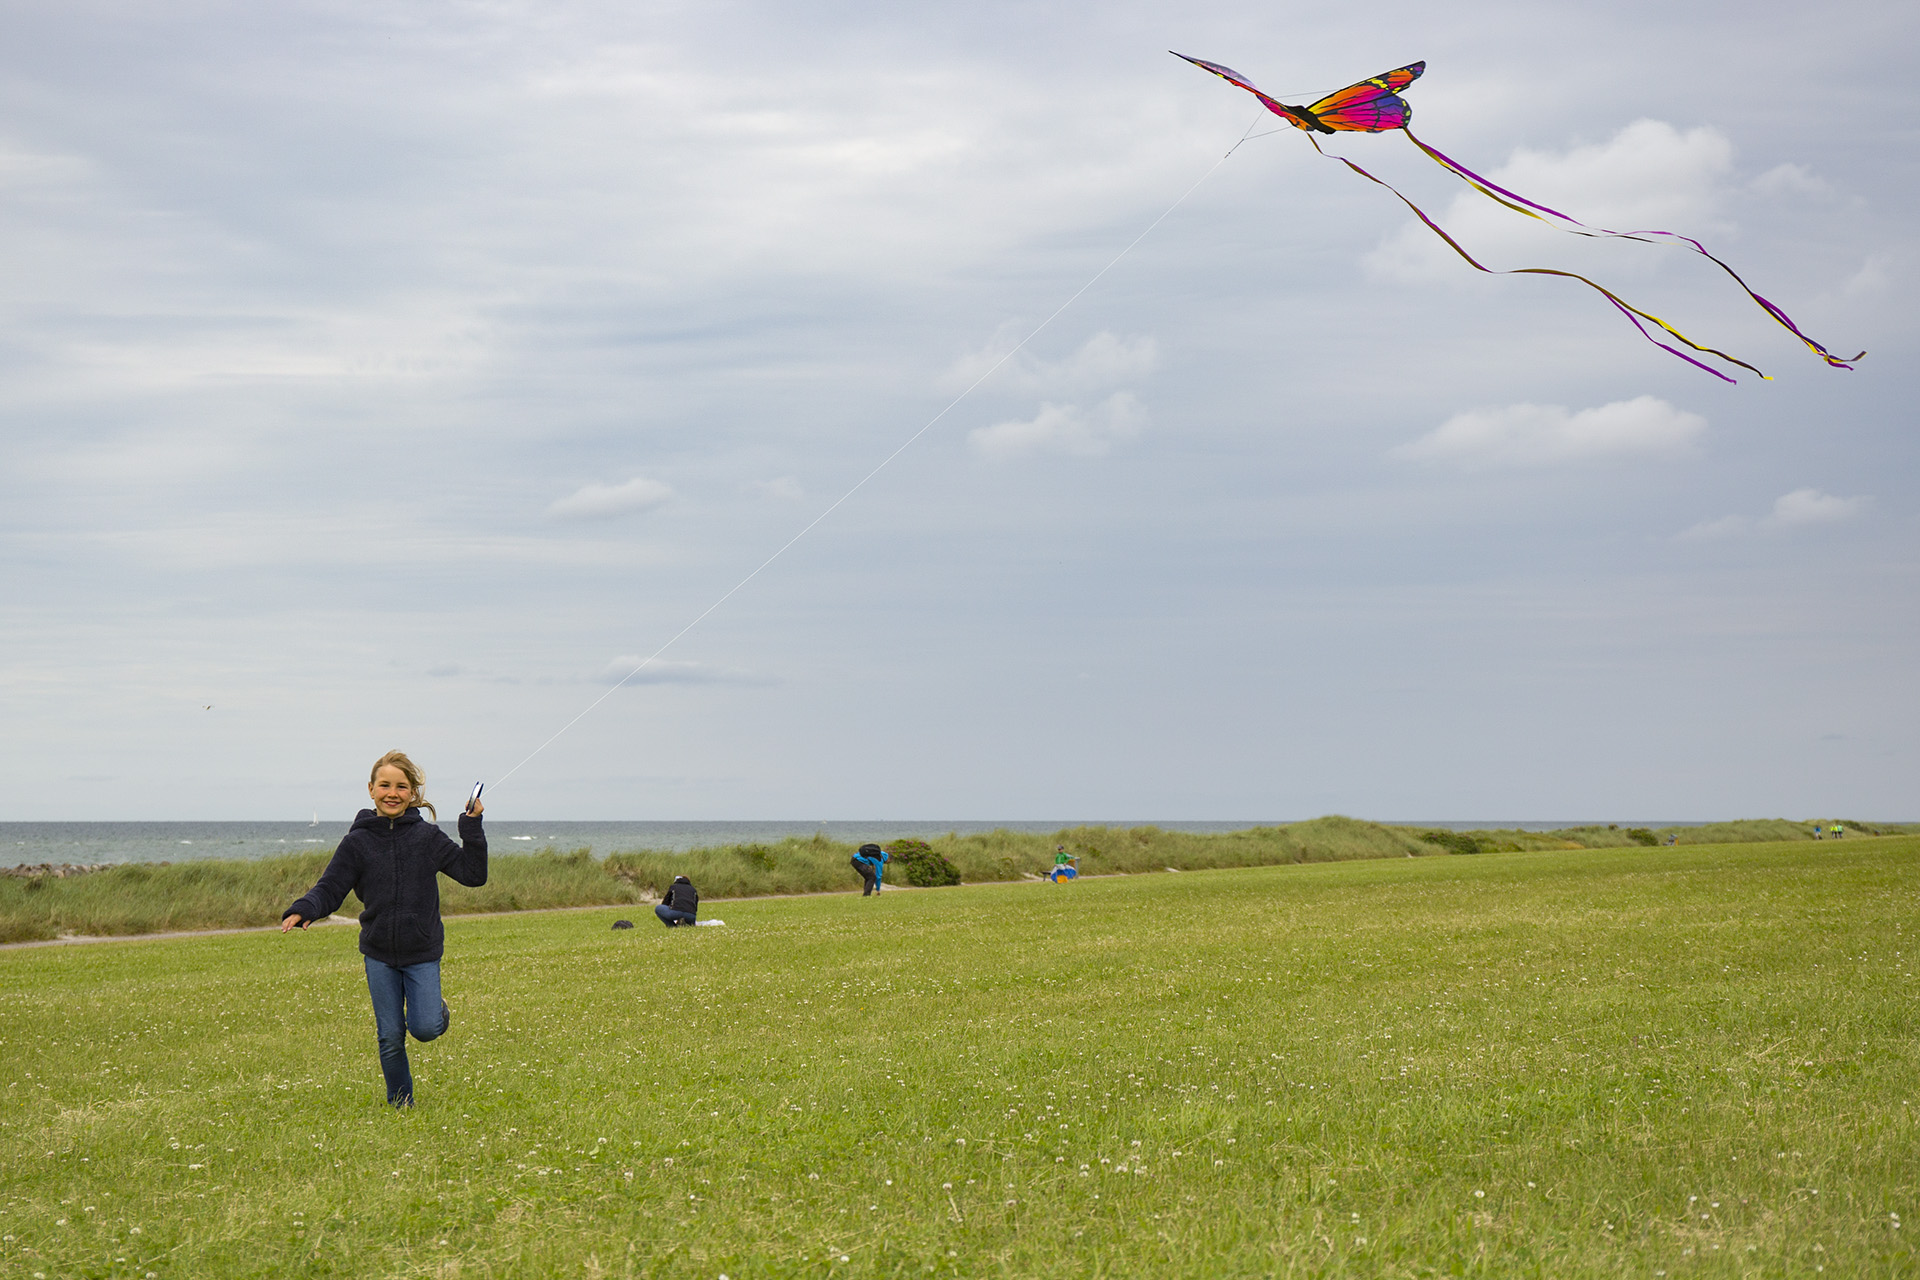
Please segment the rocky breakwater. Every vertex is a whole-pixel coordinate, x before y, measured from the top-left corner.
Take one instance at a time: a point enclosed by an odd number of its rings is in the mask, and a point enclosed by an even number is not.
[[[64,879],[108,869],[117,864],[62,864],[42,863],[17,865],[12,867],[0,867],[0,874],[17,878],[28,879],[53,878]]]

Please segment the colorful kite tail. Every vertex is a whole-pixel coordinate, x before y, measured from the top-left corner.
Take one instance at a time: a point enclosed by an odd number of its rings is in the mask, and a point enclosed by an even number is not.
[[[1325,157],[1337,160],[1357,174],[1386,189],[1399,199],[1434,233],[1473,268],[1487,274],[1535,274],[1564,277],[1578,281],[1600,293],[1614,306],[1654,345],[1720,379],[1733,383],[1736,379],[1656,338],[1641,321],[1647,321],[1692,350],[1713,356],[1748,370],[1764,380],[1772,380],[1756,367],[1725,352],[1696,343],[1663,319],[1631,305],[1611,291],[1584,276],[1568,271],[1546,268],[1491,269],[1478,262],[1457,241],[1405,195],[1345,157],[1327,153],[1309,136],[1309,142]]]
[[[1562,229],[1598,238],[1618,238],[1650,243],[1683,244],[1721,268],[1753,301],[1804,344],[1830,367],[1852,370],[1852,363],[1864,358],[1865,352],[1846,358],[1836,357],[1822,344],[1803,332],[1781,308],[1751,288],[1731,266],[1710,252],[1697,240],[1677,233],[1662,231],[1623,232],[1590,226],[1564,213],[1521,196],[1474,172],[1421,140],[1406,128],[1405,133],[1411,143],[1441,166],[1493,201],[1518,213],[1546,222],[1550,219],[1566,224]]]

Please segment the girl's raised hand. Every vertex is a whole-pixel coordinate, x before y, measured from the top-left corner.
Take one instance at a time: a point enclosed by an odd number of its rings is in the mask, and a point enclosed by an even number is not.
[[[297,926],[303,929],[310,928],[312,922],[305,920],[296,912],[283,918],[281,926],[283,934]]]

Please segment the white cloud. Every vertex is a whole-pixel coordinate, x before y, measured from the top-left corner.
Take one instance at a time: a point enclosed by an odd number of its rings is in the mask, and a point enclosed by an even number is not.
[[[1865,513],[1875,501],[1869,496],[1840,497],[1809,487],[1792,491],[1776,499],[1769,515],[1758,521],[1736,514],[1697,523],[1677,536],[1689,540],[1711,540],[1742,536],[1754,532],[1784,531],[1812,526],[1845,522]]]
[[[1841,292],[1850,297],[1885,293],[1890,286],[1892,281],[1892,263],[1890,257],[1884,254],[1873,254],[1868,257],[1859,269],[1844,282]]]
[[[203,483],[259,465],[258,451],[244,430],[211,426],[134,432],[86,444],[85,448],[45,457],[27,465],[43,479],[66,484],[128,486],[147,488],[197,481]]]
[[[1005,325],[986,346],[957,360],[940,379],[941,388],[955,393],[971,387],[991,370],[1002,387],[1039,395],[1082,396],[1108,390],[1147,377],[1159,367],[1159,351],[1152,336],[1122,337],[1106,330],[1095,334],[1070,355],[1057,361],[1045,361],[1022,349],[995,371],[1005,352],[1018,339],[1011,326]]]
[[[1732,170],[1732,146],[1723,134],[1708,125],[1684,131],[1662,121],[1644,119],[1627,126],[1605,143],[1576,147],[1564,153],[1517,149],[1507,163],[1489,175],[1497,184],[1591,226],[1621,231],[1667,230],[1696,236],[1725,227],[1714,220]],[[1436,220],[1490,267],[1534,264],[1506,262],[1507,254],[1539,247],[1546,223],[1517,215],[1474,192],[1462,192]],[[1455,254],[1423,225],[1410,221],[1364,260],[1368,271],[1383,278],[1413,281],[1472,277]],[[1569,241],[1566,252],[1581,252]]]
[[[784,501],[796,501],[804,497],[804,489],[795,477],[785,476],[768,480],[756,481],[750,485],[750,490],[759,495]]]
[[[767,679],[743,671],[722,668],[694,661],[677,661],[657,658],[648,663],[646,655],[618,655],[609,661],[597,677],[598,682],[630,686],[672,684],[765,684]]]
[[[662,505],[673,496],[673,491],[664,484],[639,475],[619,485],[587,484],[574,493],[556,501],[547,508],[548,515],[559,519],[582,520],[604,519],[648,510]]]
[[[1746,516],[1729,515],[1717,519],[1700,522],[1682,531],[1678,538],[1689,540],[1716,540],[1740,536],[1750,530],[1751,523]]]
[[[1863,513],[1873,504],[1871,496],[1838,497],[1814,488],[1801,488],[1783,495],[1776,500],[1766,523],[1776,527],[1790,527],[1843,522]]]
[[[1783,163],[1758,176],[1750,184],[1753,190],[1771,196],[1795,196],[1830,197],[1834,192],[1829,184],[1804,166],[1792,163]]]
[[[1575,148],[1563,155],[1520,148],[1496,176],[1502,185],[1559,209],[1563,201],[1578,207],[1561,210],[1591,223],[1624,231],[1712,216],[1732,166],[1732,144],[1717,129],[1706,125],[1683,131],[1663,121],[1642,119],[1627,126],[1606,143]]]
[[[969,444],[982,455],[999,460],[1038,452],[1092,457],[1107,454],[1115,443],[1138,435],[1146,427],[1148,412],[1133,391],[1115,390],[1090,408],[1084,401],[1123,384],[1152,374],[1160,362],[1157,344],[1151,336],[1124,337],[1102,330],[1061,360],[1046,361],[1021,350],[995,371],[995,380],[1004,388],[1062,398],[1043,400],[1032,417],[1004,421],[969,432]],[[1013,337],[1005,325],[992,343],[956,362],[940,380],[948,390],[965,390],[994,369]]]
[[[1646,395],[1576,412],[1559,405],[1520,404],[1459,412],[1426,436],[1391,450],[1392,456],[1411,461],[1451,463],[1468,467],[1542,467],[1630,457],[1686,455],[1707,425],[1703,416],[1677,409],[1659,398]]]
[[[1148,421],[1145,408],[1131,392],[1116,393],[1090,410],[1075,404],[1043,403],[1037,415],[1031,419],[1006,421],[971,431],[968,442],[980,454],[997,461],[1038,452],[1093,457],[1108,453],[1114,443],[1139,435]]]

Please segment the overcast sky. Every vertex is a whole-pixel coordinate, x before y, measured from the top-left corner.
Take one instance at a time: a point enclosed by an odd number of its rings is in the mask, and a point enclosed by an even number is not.
[[[344,818],[382,750],[413,752],[440,799],[504,774],[835,502],[1195,187],[1139,245],[845,504],[490,795],[495,817],[1116,819],[1920,817],[1914,278],[1920,179],[1912,4],[1385,3],[1328,12],[1263,4],[447,3],[18,3],[0,17],[0,819]],[[1592,223],[1695,234],[1859,370],[1829,370],[1694,254],[1542,230],[1475,195],[1392,133],[1329,142],[1419,201],[1490,266],[1572,268],[1774,376],[1725,385],[1652,347],[1597,295],[1565,279],[1476,276],[1392,199],[1285,130],[1221,155],[1263,116],[1250,96],[1166,53],[1223,61],[1295,103],[1422,57],[1428,72],[1408,93],[1420,137],[1471,167]]]

